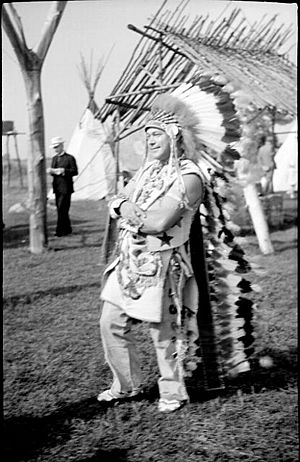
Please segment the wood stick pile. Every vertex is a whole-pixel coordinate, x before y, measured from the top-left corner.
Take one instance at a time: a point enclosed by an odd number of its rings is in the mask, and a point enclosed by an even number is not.
[[[209,15],[190,18],[184,12],[190,0],[182,0],[173,12],[165,8],[166,0],[162,5],[148,25],[142,30],[132,25],[127,26],[139,35],[140,39],[121,77],[96,116],[103,121],[119,107],[121,124],[138,126],[142,124],[156,96],[162,92],[175,87],[183,82],[189,82],[197,77],[207,76],[222,79],[248,95],[257,110],[276,108],[277,120],[282,121],[286,117],[294,117],[296,113],[296,67],[281,50],[293,32],[290,27],[276,26],[276,16],[269,18],[263,17],[251,26],[238,8],[234,8],[226,18],[223,14],[216,20],[211,20]]]

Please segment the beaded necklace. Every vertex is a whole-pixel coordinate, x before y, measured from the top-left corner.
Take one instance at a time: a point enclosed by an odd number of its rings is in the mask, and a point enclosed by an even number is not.
[[[154,161],[152,166],[147,170],[141,178],[141,180],[138,186],[140,190],[137,194],[136,199],[136,203],[141,206],[146,202],[154,191],[161,191],[165,186],[166,182],[168,179],[166,175],[167,164],[160,161]]]

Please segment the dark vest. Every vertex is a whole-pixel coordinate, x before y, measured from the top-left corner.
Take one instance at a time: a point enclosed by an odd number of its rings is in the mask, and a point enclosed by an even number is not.
[[[73,176],[78,175],[78,171],[76,161],[74,157],[69,154],[65,153],[61,155],[56,155],[53,157],[51,167],[54,168],[65,168],[65,175],[53,175],[53,190],[54,194],[60,193],[63,194],[71,194],[74,192],[73,181]]]

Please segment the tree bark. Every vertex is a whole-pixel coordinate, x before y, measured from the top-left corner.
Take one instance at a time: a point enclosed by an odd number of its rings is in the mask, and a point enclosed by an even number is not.
[[[43,108],[41,90],[41,76],[42,66],[48,50],[66,5],[67,1],[56,1],[51,4],[48,16],[44,24],[40,41],[32,50],[27,47],[21,20],[16,11],[12,3],[4,4],[2,8],[2,24],[15,52],[20,65],[24,80],[27,98],[29,124],[28,180],[29,189],[30,227],[30,250],[32,253],[39,254],[46,250],[48,242],[47,229],[47,194],[46,167],[44,135],[44,125]]]
[[[23,72],[27,98],[29,122],[28,153],[28,185],[30,218],[30,252],[37,254],[42,253],[48,245],[47,227],[47,192],[45,149],[44,136],[44,127],[43,108],[41,92],[41,74],[40,69],[34,69]]]

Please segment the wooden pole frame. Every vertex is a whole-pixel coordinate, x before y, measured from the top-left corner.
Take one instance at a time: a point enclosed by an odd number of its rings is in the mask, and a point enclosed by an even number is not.
[[[121,177],[120,166],[120,143],[119,139],[120,127],[120,115],[119,108],[117,108],[116,111],[114,122],[114,135],[115,133],[113,145],[114,151],[114,155],[116,163],[116,173],[115,190],[116,195],[119,191]]]
[[[20,181],[20,185],[22,189],[24,187],[23,182],[22,166],[21,164],[18,147],[17,140],[17,133],[13,134],[15,148],[17,160],[19,173]]]
[[[17,135],[21,134],[25,134],[20,132],[15,132],[11,131],[13,132],[8,132],[1,135],[6,137],[6,144],[7,164],[7,182],[8,188],[10,185],[11,161],[10,157],[9,142],[11,135],[14,139],[14,143],[19,173],[20,183],[21,188],[25,187],[24,186],[23,181],[23,176],[21,162],[19,154],[18,146],[17,141]]]
[[[10,180],[11,166],[10,159],[9,142],[9,135],[6,135],[6,145],[7,163],[7,184],[9,188],[10,186]]]
[[[285,40],[285,36],[280,29],[274,30],[274,18],[268,21],[263,18],[257,22],[257,27],[252,26],[247,32],[247,25],[240,9],[235,7],[228,18],[222,18],[222,13],[216,21],[211,21],[208,16],[197,16],[193,23],[185,29],[187,17],[182,14],[185,1],[170,16],[169,11],[165,12],[158,18],[142,30],[130,24],[128,28],[141,36],[144,41],[143,50],[138,47],[135,51],[136,56],[140,51],[140,58],[130,62],[126,68],[126,75],[119,80],[110,97],[106,99],[107,106],[99,110],[99,116],[104,120],[113,113],[116,107],[120,107],[121,122],[125,122],[129,113],[135,112],[138,116],[132,118],[133,127],[119,135],[119,140],[140,129],[141,124],[155,97],[159,92],[159,86],[152,83],[159,83],[164,69],[164,85],[169,85],[184,81],[191,82],[194,77],[216,72],[228,74],[228,83],[237,81],[241,78],[254,78],[258,69],[265,77],[266,71],[264,64],[258,58],[254,74],[248,70],[245,77],[240,61],[245,59],[245,52],[256,52],[261,53],[276,52],[275,46],[278,39]],[[245,188],[244,193],[256,233],[263,253],[269,253],[273,252],[267,225],[254,183]],[[277,94],[268,93],[269,99],[261,92],[253,92],[256,107],[262,106],[263,110],[255,114],[255,118],[274,105],[279,104]],[[217,47],[224,49],[225,60],[220,62],[226,65],[225,70],[219,68],[215,57]],[[231,67],[226,55],[228,49],[234,50],[236,46],[237,56],[235,66]],[[291,111],[283,100],[282,109],[278,111],[287,117]],[[145,96],[145,103],[138,114],[138,103],[142,95]],[[265,88],[265,81],[263,76],[260,87]],[[285,65],[282,78],[284,82],[286,67]],[[143,69],[143,76],[136,72]],[[145,46],[145,40],[149,42],[149,47]],[[248,55],[249,64],[254,65]],[[147,83],[150,90],[146,94]],[[179,40],[180,33],[185,35]],[[209,46],[205,53],[205,45]],[[247,116],[253,117],[253,112]],[[253,209],[252,204],[257,204]],[[245,121],[244,126],[249,122]],[[259,213],[257,218],[257,208]]]

